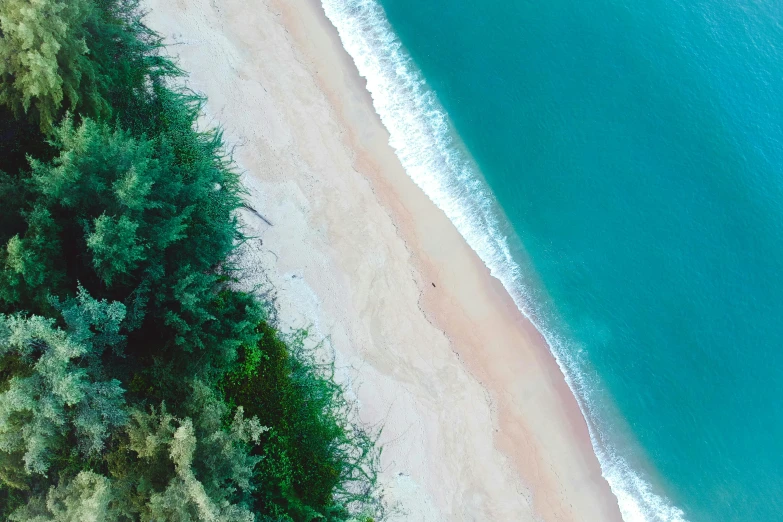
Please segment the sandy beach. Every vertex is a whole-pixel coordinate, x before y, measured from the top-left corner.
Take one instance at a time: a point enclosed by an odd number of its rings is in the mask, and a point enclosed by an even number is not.
[[[292,328],[305,327],[333,353],[342,380],[356,400],[361,421],[382,428],[382,484],[392,520],[421,521],[471,520],[620,521],[620,512],[592,450],[586,424],[560,370],[541,337],[449,221],[406,174],[388,143],[388,134],[375,113],[364,83],[317,0],[146,0],[147,23],[162,35],[189,74],[187,85],[207,96],[206,123],[220,126],[243,174],[250,204],[263,218],[249,212],[243,217],[249,235],[256,237],[251,267],[275,288],[281,321]]]

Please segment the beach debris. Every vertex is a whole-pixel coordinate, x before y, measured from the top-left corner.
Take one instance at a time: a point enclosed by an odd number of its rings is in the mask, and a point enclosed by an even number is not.
[[[254,208],[246,204],[241,206],[244,208],[250,211],[256,215],[262,220],[270,226],[274,226],[270,221]]]

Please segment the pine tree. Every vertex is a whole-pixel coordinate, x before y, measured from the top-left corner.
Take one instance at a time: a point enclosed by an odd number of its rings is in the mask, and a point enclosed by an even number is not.
[[[27,227],[23,237],[16,235],[9,239],[4,252],[0,249],[0,261],[3,269],[0,273],[0,311],[13,311],[19,304],[39,303],[38,312],[48,309],[48,296],[50,292],[58,293],[62,291],[62,286],[65,282],[64,264],[61,258],[62,244],[60,237],[61,229],[47,208],[38,206],[24,216]]]
[[[117,438],[123,440],[108,456],[108,473],[103,475],[91,470],[81,470],[73,476],[61,474],[60,482],[43,493],[34,495],[10,516],[11,520],[44,522],[111,521],[115,520],[253,522],[256,518],[247,505],[253,488],[251,480],[258,458],[250,456],[250,451],[264,429],[256,419],[245,419],[241,410],[236,411],[227,428],[223,426],[226,406],[202,383],[194,382],[194,399],[187,405],[194,417],[179,419],[167,412],[165,405],[145,411],[133,409],[128,423]]]
[[[194,415],[195,423],[189,418],[179,421],[162,412],[159,417],[162,429],[153,430],[149,428],[157,420],[155,415],[136,413],[129,430],[132,443],[141,456],[160,455],[163,444],[168,458],[174,465],[175,472],[162,492],[152,494],[148,506],[153,520],[204,520],[250,522],[254,520],[249,504],[254,469],[260,458],[249,455],[252,444],[258,442],[260,434],[265,430],[255,418],[244,419],[242,409],[237,410],[227,430],[222,429],[223,420],[227,412],[225,406],[208,387],[197,381],[194,385],[194,397],[189,406]],[[157,435],[149,438],[150,431]]]
[[[0,519],[44,521],[139,520],[291,521],[371,521],[363,512],[376,511],[374,439],[349,421],[350,408],[324,366],[317,364],[302,347],[302,337],[281,338],[267,319],[268,304],[235,289],[238,275],[231,263],[233,249],[244,240],[236,215],[244,194],[218,131],[201,132],[196,125],[204,99],[170,86],[179,69],[159,53],[161,38],[142,24],[138,0],[0,0],[0,184],[0,411]]]
[[[117,380],[104,379],[99,357],[109,344],[121,343],[123,338],[116,333],[125,315],[123,304],[97,301],[82,291],[77,299],[63,307],[72,328],[70,332],[55,327],[53,320],[40,317],[0,316],[0,361],[13,362],[16,371],[2,382],[0,398],[0,479],[17,486],[21,477],[32,474],[46,475],[55,457],[61,452],[70,453],[63,445],[67,438],[74,437],[80,454],[84,457],[100,454],[111,429],[125,424],[124,391]]]
[[[170,334],[170,342],[187,350],[207,352],[206,366],[214,357],[229,362],[246,333],[252,330],[253,322],[240,319],[248,307],[255,307],[251,298],[235,292],[225,292],[224,260],[240,238],[233,213],[241,203],[236,176],[216,153],[221,145],[218,136],[198,133],[193,128],[194,108],[171,110],[165,134],[155,140],[135,139],[128,133],[88,119],[76,127],[70,117],[53,131],[53,142],[60,151],[52,163],[33,160],[28,199],[33,209],[25,213],[26,231],[11,238],[0,253],[0,263],[6,268],[0,276],[0,310],[20,306],[38,313],[50,312],[48,294],[65,295],[80,281],[92,294],[133,303],[150,303],[152,314]],[[182,103],[173,93],[169,102]]]
[[[117,520],[116,514],[109,504],[113,499],[110,481],[105,477],[91,471],[80,471],[73,480],[63,480],[56,487],[52,487],[45,496],[35,497],[25,506],[15,511],[8,519],[14,522],[112,522]]]
[[[96,115],[107,113],[110,107],[99,93],[95,66],[88,56],[89,51],[85,37],[84,23],[93,15],[92,4],[87,0],[4,0],[0,5],[0,99],[0,103],[9,106],[18,117],[30,113],[45,132],[50,130],[56,122],[64,103],[71,109],[83,106]]]

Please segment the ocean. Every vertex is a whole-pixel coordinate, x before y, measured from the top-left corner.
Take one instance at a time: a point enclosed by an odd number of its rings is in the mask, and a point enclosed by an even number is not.
[[[783,520],[783,86],[783,2],[768,0],[427,0],[321,0],[367,83],[377,110],[409,175],[447,215],[545,336],[582,408],[602,470],[619,502],[625,521],[770,522]]]

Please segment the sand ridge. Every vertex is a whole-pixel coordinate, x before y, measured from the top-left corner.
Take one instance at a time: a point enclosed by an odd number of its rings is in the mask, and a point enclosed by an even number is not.
[[[243,218],[250,233],[260,237],[253,262],[276,290],[281,319],[292,327],[307,327],[333,351],[342,378],[357,400],[362,421],[383,427],[383,487],[395,520],[621,521],[617,506],[592,451],[583,417],[544,341],[442,213],[406,175],[388,143],[388,135],[372,107],[369,94],[317,0],[147,0],[147,24],[162,34],[189,75],[188,86],[207,95],[206,123],[221,126],[241,168],[250,203],[265,219],[247,213]]]

